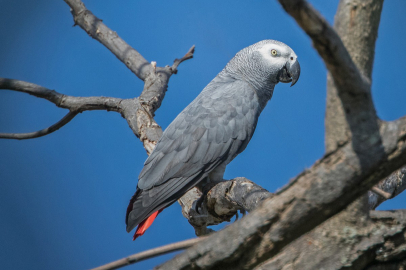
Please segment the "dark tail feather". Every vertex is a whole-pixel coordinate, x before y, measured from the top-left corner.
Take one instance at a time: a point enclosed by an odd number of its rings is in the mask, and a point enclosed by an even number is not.
[[[127,226],[128,224],[128,217],[130,213],[133,209],[133,205],[134,203],[141,191],[142,190],[137,187],[135,194],[133,195],[131,199],[127,208],[125,222]]]
[[[160,210],[155,212],[139,224],[133,237],[133,241],[140,236],[144,234],[146,230],[150,227],[155,219],[159,213],[163,211],[163,209]]]

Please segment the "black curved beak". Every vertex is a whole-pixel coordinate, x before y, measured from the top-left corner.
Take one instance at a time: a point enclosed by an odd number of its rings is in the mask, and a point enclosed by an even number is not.
[[[298,80],[300,76],[300,67],[299,63],[296,58],[296,61],[289,67],[291,68],[287,68],[288,74],[291,77],[292,81],[291,86],[293,86]]]
[[[291,86],[293,86],[298,80],[300,76],[300,67],[299,63],[296,58],[296,60],[292,65],[291,62],[286,63],[286,64],[281,71],[279,75],[279,81],[285,83],[291,82]]]

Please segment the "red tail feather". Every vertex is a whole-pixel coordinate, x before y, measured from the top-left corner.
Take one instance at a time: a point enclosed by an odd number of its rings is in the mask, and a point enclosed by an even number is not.
[[[144,234],[146,230],[150,227],[155,219],[159,213],[163,211],[163,209],[160,210],[155,212],[139,224],[133,237],[133,241],[138,237]]]

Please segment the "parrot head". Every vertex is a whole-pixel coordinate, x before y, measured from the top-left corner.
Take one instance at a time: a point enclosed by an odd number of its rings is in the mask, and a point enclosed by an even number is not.
[[[281,42],[274,40],[263,40],[239,51],[234,58],[229,63],[226,68],[229,72],[241,74],[246,80],[259,86],[270,83],[274,85],[280,82],[285,83],[291,82],[291,87],[298,81],[300,74],[300,66],[295,53],[289,46]]]

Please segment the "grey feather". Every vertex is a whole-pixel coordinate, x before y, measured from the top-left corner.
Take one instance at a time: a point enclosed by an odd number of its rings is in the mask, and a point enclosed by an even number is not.
[[[281,51],[288,62],[291,57],[297,58],[293,51],[283,43],[266,39],[240,51],[227,65],[203,90],[192,103],[185,108],[166,129],[146,162],[139,176],[137,191],[133,197],[127,210],[127,231],[131,231],[136,226],[154,212],[170,205],[191,188],[208,176],[210,172],[222,164],[227,164],[245,149],[254,132],[259,115],[272,95],[275,84],[280,80],[284,82],[290,80],[280,75],[290,74],[289,70],[281,71],[289,67],[297,68],[291,73],[297,76],[292,79],[296,82],[300,73],[297,69],[298,64],[292,63],[288,65],[270,55],[270,48],[276,48]]]

